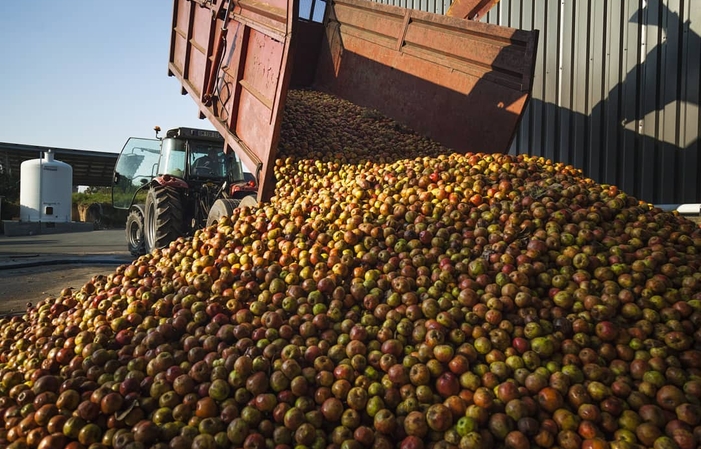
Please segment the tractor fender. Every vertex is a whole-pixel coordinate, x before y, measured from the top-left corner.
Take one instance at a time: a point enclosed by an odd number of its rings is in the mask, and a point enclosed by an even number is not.
[[[142,217],[146,216],[145,215],[145,209],[144,204],[132,204],[132,205],[129,209],[128,213],[131,213],[132,211],[136,211],[141,214]]]
[[[236,184],[231,186],[229,194],[233,197],[241,197],[246,196],[251,194],[256,195],[257,191],[257,187],[254,182],[248,182],[244,184]]]
[[[155,177],[152,181],[152,185],[155,184],[165,187],[170,187],[181,188],[185,189],[189,187],[187,183],[183,180],[179,178],[167,174]]]

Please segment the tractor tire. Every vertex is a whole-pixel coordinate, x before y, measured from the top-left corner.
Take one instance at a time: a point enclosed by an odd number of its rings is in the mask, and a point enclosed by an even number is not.
[[[126,222],[126,239],[129,252],[136,257],[146,254],[145,245],[144,220],[142,213],[137,209],[132,209],[128,215]]]
[[[257,205],[256,197],[252,195],[248,195],[242,198],[228,199],[219,199],[215,201],[208,214],[206,225],[207,227],[217,224],[222,217],[231,217],[234,211],[237,207],[250,206],[248,207]]]
[[[145,248],[147,252],[151,252],[152,250],[165,247],[171,242],[184,234],[184,214],[182,201],[178,190],[172,187],[155,185],[151,187],[147,194],[145,205]]]
[[[239,202],[239,207],[257,207],[259,203],[255,195],[247,195],[241,199],[240,204]]]
[[[233,213],[234,209],[239,205],[240,199],[217,199],[214,203],[209,211],[206,223],[207,227],[217,224],[222,217],[230,217]]]

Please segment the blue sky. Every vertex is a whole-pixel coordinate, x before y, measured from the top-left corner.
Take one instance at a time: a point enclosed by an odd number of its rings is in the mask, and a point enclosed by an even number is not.
[[[119,152],[129,136],[154,137],[153,127],[158,124],[163,130],[180,126],[188,126],[213,129],[208,121],[199,119],[196,105],[192,98],[180,94],[180,85],[177,79],[167,76],[172,2],[163,0],[142,1],[130,0],[109,1],[97,0],[25,0],[0,2],[0,136],[0,141],[5,142],[87,150]]]

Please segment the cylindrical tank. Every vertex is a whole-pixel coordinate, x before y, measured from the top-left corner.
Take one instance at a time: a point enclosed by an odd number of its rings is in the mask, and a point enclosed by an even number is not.
[[[63,162],[54,160],[53,150],[46,151],[43,158],[24,161],[20,167],[20,221],[35,222],[71,222],[72,198],[72,181],[73,171],[71,166]]]

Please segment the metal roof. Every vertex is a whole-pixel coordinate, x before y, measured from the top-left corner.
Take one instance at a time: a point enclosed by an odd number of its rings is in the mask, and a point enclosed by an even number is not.
[[[40,158],[45,151],[53,150],[55,159],[70,165],[73,170],[73,186],[111,186],[114,167],[119,153],[51,147],[23,144],[0,142],[0,165],[10,173],[14,173],[19,177],[20,165],[23,161]]]

